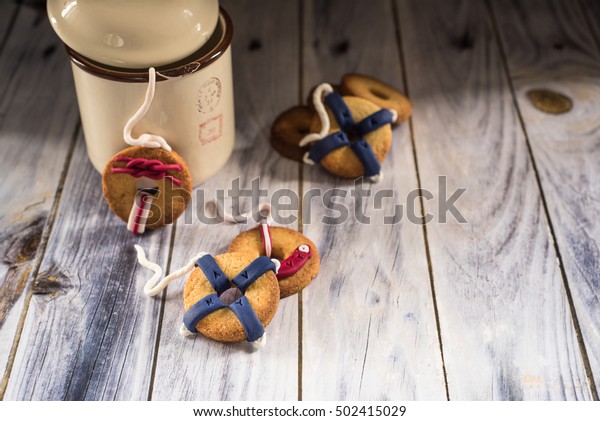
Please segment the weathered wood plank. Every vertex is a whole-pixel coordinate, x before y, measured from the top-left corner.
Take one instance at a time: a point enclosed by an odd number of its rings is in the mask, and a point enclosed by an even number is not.
[[[302,398],[309,400],[333,399],[350,400],[446,399],[445,386],[422,228],[405,219],[395,225],[385,225],[382,218],[394,215],[396,204],[404,204],[409,192],[418,187],[408,124],[394,130],[392,150],[383,165],[385,180],[372,186],[367,181],[363,187],[372,195],[361,204],[356,203],[348,191],[354,186],[353,182],[336,178],[317,167],[304,167],[304,191],[320,188],[324,192],[334,188],[348,195],[334,199],[349,211],[349,219],[338,225],[328,225],[322,221],[322,217],[335,217],[338,213],[324,208],[321,200],[316,199],[304,204],[304,209],[310,208],[311,214],[303,212],[304,232],[315,241],[322,255],[322,269],[318,282],[303,293],[303,325]],[[308,1],[304,9],[304,85],[305,97],[311,87],[322,82],[338,83],[344,73],[355,72],[370,74],[397,86],[403,86],[391,2]],[[387,191],[395,196],[381,201],[379,210],[374,210],[373,196]],[[369,224],[359,222],[355,216],[355,209],[362,210],[372,219]]]
[[[265,1],[256,3],[248,0],[221,2],[235,23],[234,33],[233,57],[236,112],[236,147],[230,160],[222,171],[200,188],[206,199],[214,198],[216,189],[230,189],[234,179],[239,179],[241,187],[249,188],[253,179],[260,176],[261,188],[268,189],[270,195],[277,189],[286,188],[298,192],[298,164],[280,157],[269,145],[268,139],[270,126],[276,115],[298,101],[298,64],[299,32],[296,2]],[[251,353],[247,343],[224,345],[199,336],[195,338],[182,338],[177,331],[183,314],[182,296],[184,277],[167,290],[152,399],[157,400],[227,400],[296,399],[298,395],[298,299],[295,295],[282,301],[275,317],[267,329],[268,341],[266,348]],[[196,220],[203,203],[197,201],[186,215],[191,223],[177,222],[171,269],[179,268],[200,250],[218,254],[224,252],[231,241],[240,231],[250,228],[252,224],[236,226],[226,225],[206,225]],[[257,16],[269,16],[257,21]],[[290,226],[296,229],[297,223]]]
[[[582,0],[583,13],[587,16],[587,21],[595,37],[596,43],[600,46],[600,26],[599,22],[600,16],[600,2],[593,0]]]
[[[126,230],[122,222],[110,210],[102,197],[101,178],[87,159],[84,143],[80,138],[74,153],[62,195],[56,223],[48,243],[47,251],[32,289],[33,294],[27,315],[14,365],[5,396],[6,400],[147,400],[150,383],[160,304],[146,298],[139,292],[148,276],[147,270],[137,266],[133,244],[141,244],[149,253],[149,258],[162,263],[166,262],[171,229],[167,227],[138,238]]]
[[[0,52],[5,43],[9,36],[12,28],[12,25],[16,19],[16,15],[18,12],[20,6],[13,2],[7,1],[0,3]]]
[[[591,397],[569,308],[530,158],[484,3],[468,1],[401,1],[397,3],[403,43],[409,92],[414,103],[414,132],[419,171],[423,188],[436,193],[440,175],[448,176],[448,197],[457,188],[469,189],[455,204],[468,223],[460,224],[449,214],[447,223],[434,222],[427,226],[450,399],[587,399]],[[436,214],[435,201],[425,201],[426,212]]]
[[[585,347],[597,386],[600,381],[600,224],[597,217],[600,213],[600,117],[598,113],[600,106],[600,52],[588,27],[585,14],[590,12],[581,9],[578,2],[536,0],[525,2],[506,2],[492,1],[493,11],[496,18],[516,96],[530,142],[567,279]],[[551,114],[537,109],[528,96],[531,90],[550,90],[564,95],[572,100],[572,109],[562,114]],[[595,7],[596,17],[590,20],[599,28],[600,8]]]
[[[4,75],[0,80],[0,141],[3,151],[0,157],[0,252],[2,258],[0,265],[0,371],[5,380],[11,365],[9,358],[20,319],[26,300],[26,291],[32,275],[36,271],[40,261],[40,246],[66,160],[72,144],[78,118],[74,94],[67,60],[45,17],[28,8],[23,7],[4,46],[0,59],[0,72]],[[7,24],[14,7],[3,2],[0,8],[3,22]],[[1,396],[5,385],[0,385]]]

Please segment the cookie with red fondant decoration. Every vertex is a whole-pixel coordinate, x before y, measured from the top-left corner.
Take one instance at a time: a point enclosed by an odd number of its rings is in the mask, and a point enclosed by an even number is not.
[[[241,233],[232,242],[229,247],[229,252],[245,253],[254,256],[265,255],[279,260],[281,265],[277,274],[281,295],[281,299],[300,292],[318,275],[320,268],[320,260],[318,250],[312,241],[299,232],[283,227],[262,224],[257,227]]]
[[[102,177],[103,194],[111,210],[120,218],[128,224],[128,229],[136,234],[141,234],[147,229],[154,229],[171,223],[183,213],[191,198],[192,178],[185,162],[177,153],[159,148],[151,148],[135,146],[123,150],[114,156],[105,166]]]

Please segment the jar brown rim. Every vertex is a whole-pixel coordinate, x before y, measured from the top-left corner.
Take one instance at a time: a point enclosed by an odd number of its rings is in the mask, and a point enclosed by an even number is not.
[[[161,81],[184,76],[194,73],[206,67],[225,53],[231,44],[233,33],[233,27],[231,19],[224,9],[220,7],[219,19],[220,21],[219,25],[223,25],[223,33],[218,43],[205,54],[196,58],[197,52],[177,62],[181,64],[161,66],[156,68],[156,80]],[[127,69],[107,66],[89,59],[73,50],[69,46],[65,45],[68,54],[72,62],[78,67],[90,74],[106,79],[122,82],[148,82],[149,76],[148,69]]]

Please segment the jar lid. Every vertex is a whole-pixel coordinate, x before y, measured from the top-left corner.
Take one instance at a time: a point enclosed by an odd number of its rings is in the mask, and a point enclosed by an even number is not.
[[[164,66],[187,57],[202,47],[210,38],[217,24],[219,13],[218,0],[48,0],[47,7],[49,19],[55,31],[65,44],[78,53],[96,62],[119,68],[144,68]]]
[[[230,47],[233,35],[233,25],[231,19],[224,9],[220,8],[220,14],[218,23],[210,39],[198,50],[191,55],[177,62],[156,68],[156,82],[174,78],[183,77],[194,73],[206,67],[224,55]],[[101,64],[91,60],[83,56],[67,46],[66,50],[73,64],[86,72],[98,77],[110,80],[127,83],[149,83],[149,72],[147,68],[134,69],[118,68]]]

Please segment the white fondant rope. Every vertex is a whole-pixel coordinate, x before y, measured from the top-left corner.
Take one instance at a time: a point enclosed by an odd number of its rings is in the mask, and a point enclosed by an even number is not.
[[[311,133],[307,135],[300,141],[299,146],[303,147],[309,144],[320,140],[328,134],[330,129],[330,120],[322,100],[325,95],[332,93],[333,89],[331,85],[327,83],[322,84],[318,85],[313,94],[312,98],[315,109],[321,121],[321,130],[317,133]]]
[[[373,176],[369,177],[369,181],[373,183],[378,183],[383,181],[384,177],[384,175],[382,171],[379,172],[379,173]]]
[[[151,289],[159,280],[162,274],[162,270],[161,266],[156,263],[147,260],[145,253],[142,247],[138,245],[134,245],[137,255],[138,263],[143,267],[152,270],[154,274],[146,283],[144,287],[144,294],[149,295],[146,291]]]
[[[251,343],[257,348],[263,348],[266,346],[267,342],[267,334],[265,331],[262,336],[256,340],[252,342]]]
[[[316,165],[316,163],[309,157],[310,153],[308,152],[306,152],[303,157],[303,161],[305,164],[312,165]]]
[[[144,101],[140,107],[126,123],[123,130],[123,136],[126,143],[133,146],[141,146],[151,148],[161,148],[171,152],[172,149],[165,139],[161,136],[147,133],[142,134],[137,138],[132,137],[132,130],[144,117],[148,111],[154,98],[156,79],[156,73],[154,68],[149,68],[149,82]]]
[[[262,235],[265,251],[265,255],[270,258],[272,253],[272,240],[270,234],[269,224],[265,222],[260,224],[260,228]]]
[[[281,262],[277,259],[273,258],[271,258],[271,260],[275,265],[275,275],[277,275],[281,266]]]
[[[196,333],[188,330],[184,323],[182,323],[179,329],[180,336],[181,335],[185,337],[194,336]]]
[[[197,260],[207,254],[207,253],[202,252],[198,254],[183,267],[167,276],[158,282],[162,274],[162,268],[157,264],[147,260],[144,250],[138,245],[134,245],[137,252],[138,261],[140,265],[155,272],[153,276],[147,281],[144,287],[144,293],[148,296],[154,296],[161,292],[165,288],[174,280],[192,271]]]
[[[235,224],[240,223],[244,223],[253,216],[251,211],[246,212],[236,216],[226,212],[222,203],[215,199],[213,199],[206,204],[211,207],[213,212],[211,216],[219,216],[223,217],[224,222],[233,223]],[[270,224],[271,212],[271,205],[268,203],[262,203],[259,208],[259,215],[261,218],[259,222]]]

